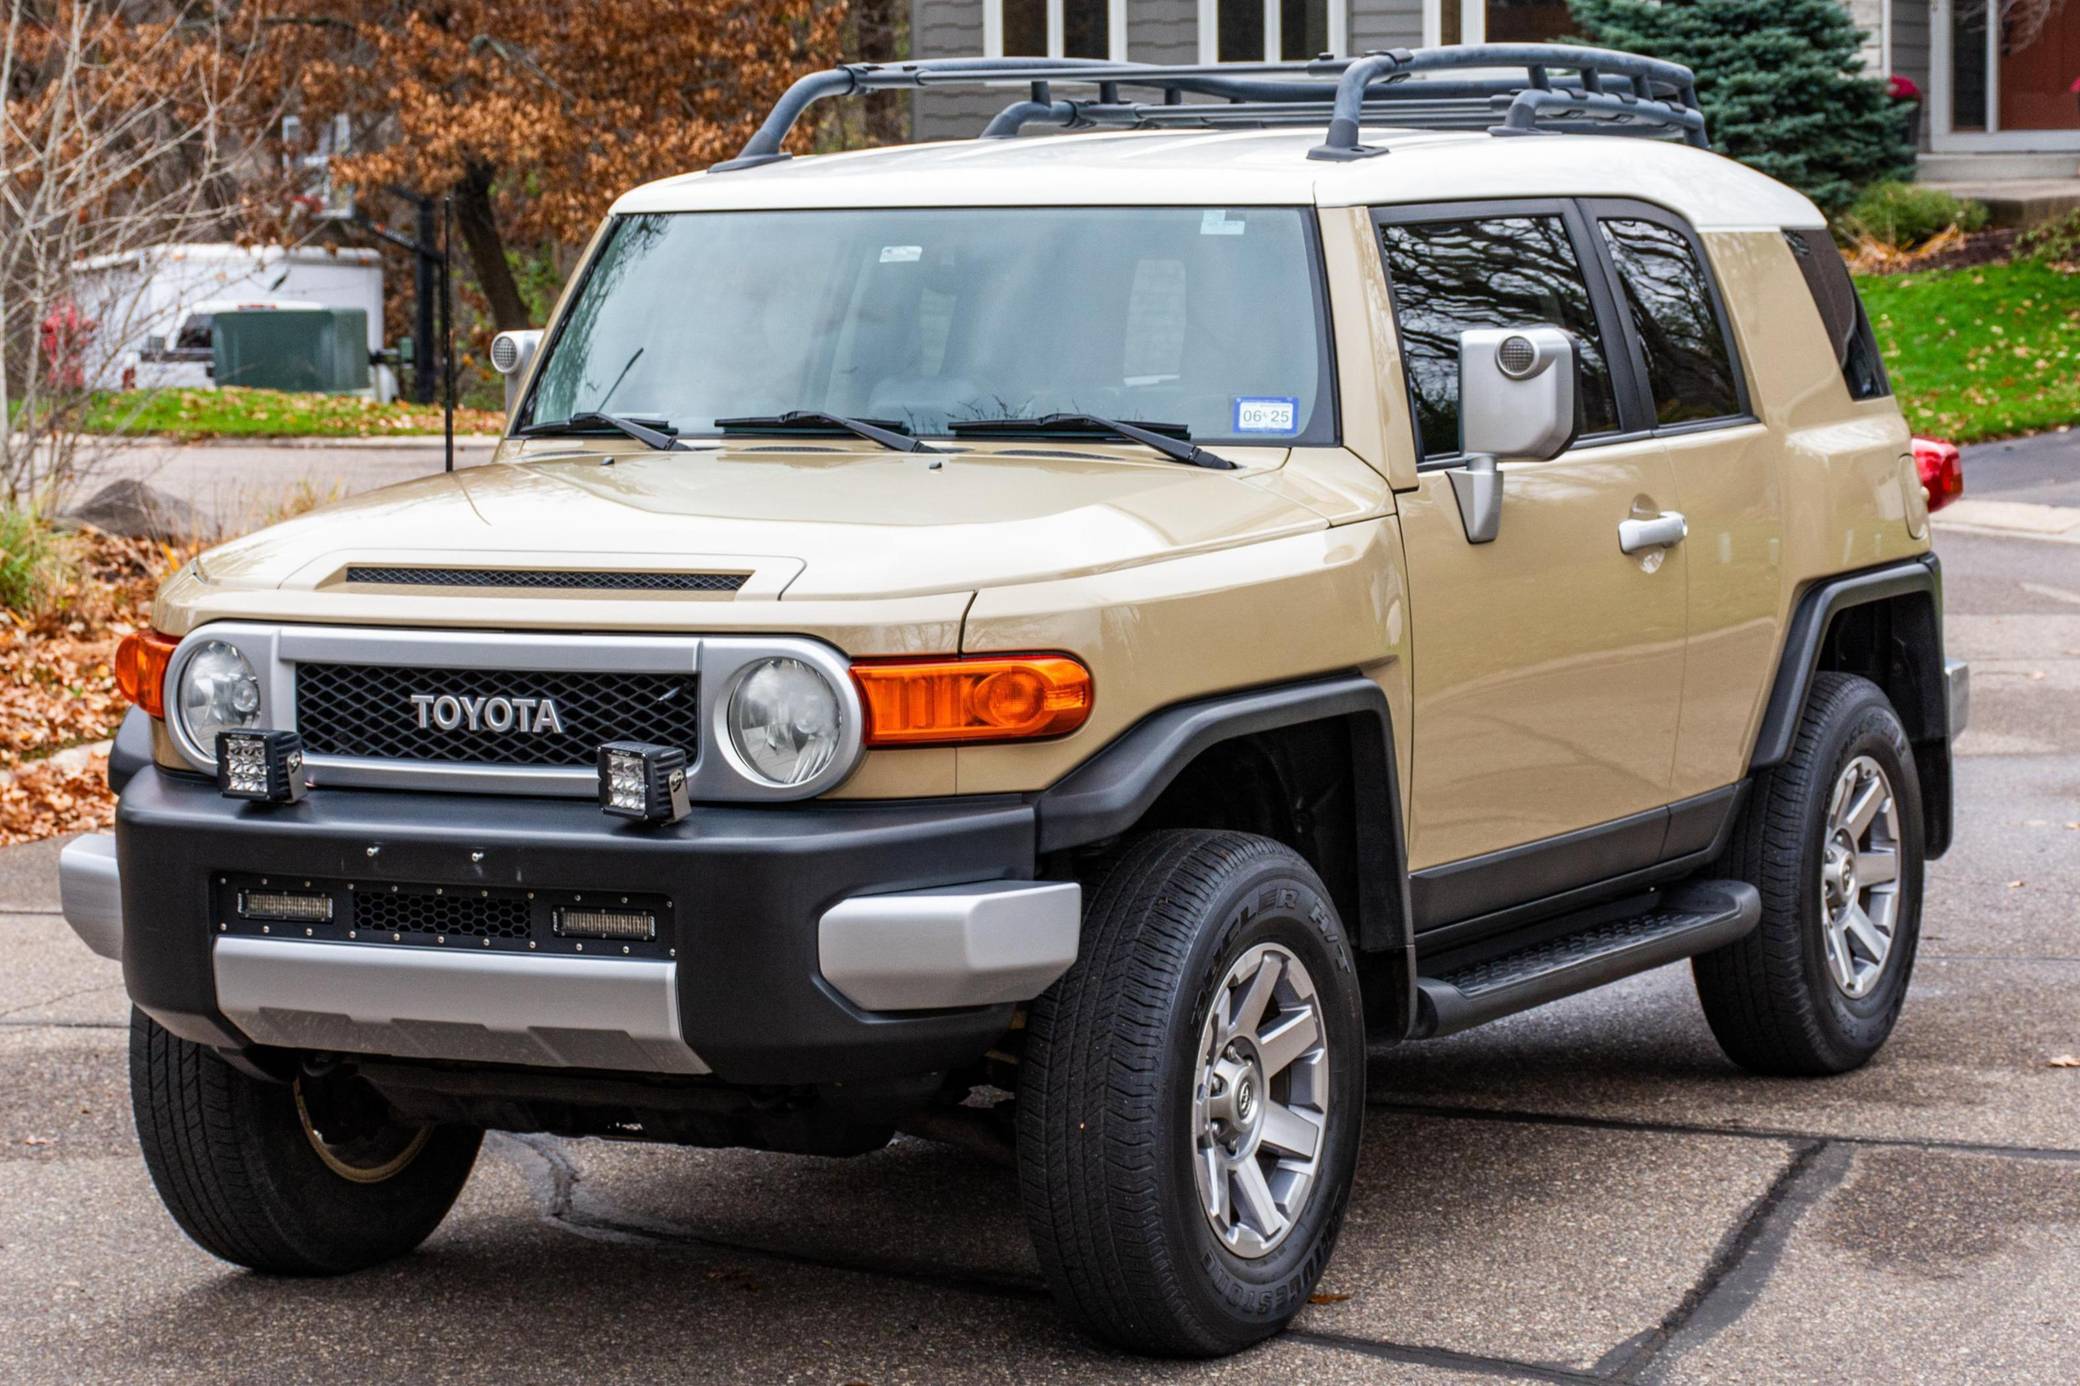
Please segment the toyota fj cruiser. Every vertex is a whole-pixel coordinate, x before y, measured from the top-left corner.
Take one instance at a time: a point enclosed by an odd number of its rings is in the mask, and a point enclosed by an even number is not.
[[[501,338],[512,416],[495,462],[361,496],[208,551],[170,580],[119,664],[134,710],[111,756],[117,831],[64,852],[65,912],[90,945],[124,963],[136,1122],[149,1171],[181,1228],[217,1256],[271,1273],[341,1273],[407,1252],[442,1221],[490,1128],[843,1155],[963,1122],[1012,1146],[1037,1257],[1068,1316],[1101,1338],[1146,1352],[1220,1354],[1274,1333],[1304,1302],[1332,1253],[1358,1154],[1368,1049],[1440,1036],[1683,958],[1726,1054],[1758,1073],[1833,1075],[1868,1061],[1897,1021],[1915,957],[1925,864],[1951,841],[1951,740],[1966,714],[1964,669],[1945,661],[1927,502],[1869,325],[1818,211],[1803,196],[1709,151],[1685,69],[1598,50],[1503,46],[1223,69],[1011,59],[846,67],[799,82],[739,159],[619,200],[545,332]],[[1017,83],[1016,100],[973,141],[790,160],[782,140],[815,98],[954,82]]]

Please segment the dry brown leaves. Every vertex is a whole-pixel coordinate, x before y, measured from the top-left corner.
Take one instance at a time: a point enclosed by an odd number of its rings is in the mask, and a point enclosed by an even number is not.
[[[115,799],[106,782],[107,753],[101,751],[80,761],[38,761],[16,773],[11,781],[0,786],[0,846],[110,827],[114,820]]]
[[[14,843],[102,826],[111,820],[113,801],[105,785],[105,757],[48,759],[57,751],[110,738],[128,707],[115,686],[111,660],[118,640],[148,620],[151,600],[158,583],[188,555],[148,541],[121,539],[89,532],[72,539],[73,578],[43,613],[0,612],[0,771],[9,777],[0,787],[0,843]]]

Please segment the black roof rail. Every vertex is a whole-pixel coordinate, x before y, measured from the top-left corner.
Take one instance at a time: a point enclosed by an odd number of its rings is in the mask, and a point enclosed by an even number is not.
[[[878,91],[960,85],[1029,85],[1029,96],[1004,108],[984,128],[983,138],[1010,138],[1030,123],[1072,128],[1161,128],[1186,126],[1328,124],[1327,136],[1308,157],[1342,162],[1386,152],[1361,145],[1359,131],[1365,121],[1421,128],[1487,128],[1497,136],[1551,133],[1674,134],[1697,148],[1709,147],[1691,70],[1679,64],[1611,50],[1560,44],[1485,44],[1377,51],[1353,58],[1321,57],[1310,61],[1175,66],[1074,58],[943,58],[888,64],[849,64],[802,77],[789,88],[736,158],[712,166],[712,173],[752,168],[790,158],[781,145],[807,107],[820,99]],[[1095,99],[1067,100],[1054,96],[1056,85],[1095,89]],[[1122,99],[1128,89],[1158,94],[1154,101]]]

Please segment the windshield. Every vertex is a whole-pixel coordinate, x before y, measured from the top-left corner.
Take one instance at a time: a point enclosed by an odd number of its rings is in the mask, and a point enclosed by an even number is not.
[[[1334,442],[1335,425],[1312,235],[1300,209],[1063,208],[673,213],[618,218],[560,323],[520,424],[553,424],[590,411],[666,421],[682,434],[714,434],[717,419],[810,410],[892,422],[920,436],[946,436],[950,421],[1028,418],[1061,411],[1186,426],[1194,440],[1282,444]]]

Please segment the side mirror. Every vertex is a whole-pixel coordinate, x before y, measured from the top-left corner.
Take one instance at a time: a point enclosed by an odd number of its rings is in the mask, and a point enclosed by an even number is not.
[[[510,417],[518,401],[519,390],[527,375],[527,369],[544,336],[540,330],[500,332],[492,341],[490,355],[492,367],[504,377],[505,411]]]
[[[1459,413],[1462,466],[1449,471],[1469,543],[1491,543],[1499,531],[1502,494],[1501,461],[1550,461],[1571,446],[1579,430],[1579,363],[1573,338],[1565,330],[1550,325],[1515,329],[1474,329],[1461,333]]]

